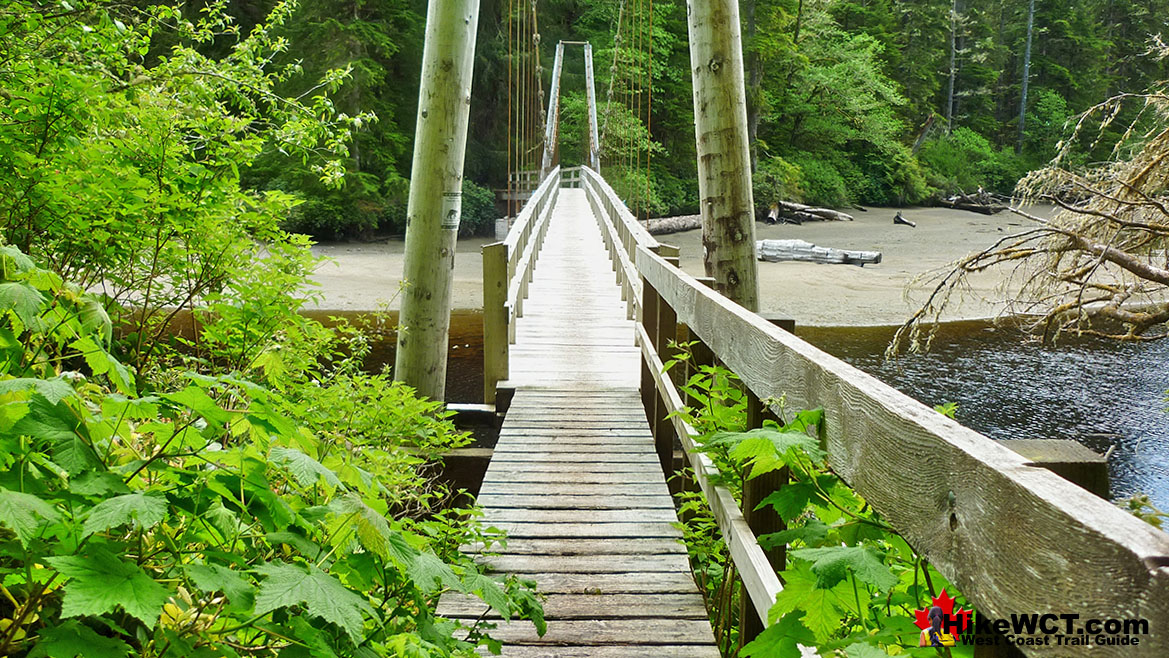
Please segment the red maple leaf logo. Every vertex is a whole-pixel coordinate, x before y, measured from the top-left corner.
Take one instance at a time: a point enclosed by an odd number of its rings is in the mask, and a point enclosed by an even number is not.
[[[965,632],[971,626],[971,611],[960,608],[955,612],[954,607],[955,599],[949,596],[944,588],[939,597],[932,597],[933,605],[940,607],[945,616],[943,630],[945,630],[945,621],[957,619],[960,626],[960,632]],[[930,628],[930,623],[928,617],[929,609],[917,609],[915,613],[915,625],[924,630]]]

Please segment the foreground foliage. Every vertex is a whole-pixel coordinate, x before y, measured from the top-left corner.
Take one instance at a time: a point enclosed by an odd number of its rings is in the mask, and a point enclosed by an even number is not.
[[[458,547],[464,543],[497,541],[499,536],[480,530],[467,510],[408,516],[404,510],[429,510],[437,491],[419,474],[418,465],[466,438],[435,417],[436,403],[414,402],[408,390],[377,377],[347,376],[299,399],[234,376],[182,372],[168,388],[141,393],[135,374],[110,354],[112,327],[99,302],[8,246],[0,248],[0,551],[0,653],[19,656],[464,655],[482,639],[478,627],[456,635],[456,624],[433,616],[438,594],[450,590],[478,595],[507,618],[519,612],[539,618],[539,604],[523,583],[491,581]],[[350,425],[324,421],[326,405],[348,397],[360,388],[385,408],[402,414],[376,426],[355,406],[349,406]]]
[[[683,533],[725,655],[783,658],[800,656],[799,645],[814,647],[824,656],[843,650],[848,656],[937,655],[933,648],[919,648],[915,610],[929,610],[931,598],[956,589],[905,542],[863,499],[831,471],[817,437],[823,413],[818,410],[794,412],[784,424],[766,420],[763,428],[746,430],[746,401],[735,374],[721,367],[703,366],[682,388],[694,404],[681,416],[701,434],[696,439],[720,471],[716,482],[727,487],[740,502],[743,482],[785,468],[790,481],[762,501],[759,507],[771,507],[787,525],[786,530],[757,538],[765,549],[786,545],[787,566],[781,574],[784,586],[771,609],[767,629],[753,641],[741,646],[737,635],[738,598],[747,595],[736,588],[734,568],[714,520],[700,493],[682,494]]]

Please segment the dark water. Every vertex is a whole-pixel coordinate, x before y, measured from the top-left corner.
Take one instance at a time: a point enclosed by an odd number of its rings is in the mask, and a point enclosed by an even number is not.
[[[1165,390],[1169,389],[1169,341],[1141,344],[1122,344],[1099,340],[1068,340],[1053,348],[1025,343],[1017,332],[974,323],[960,323],[944,327],[927,355],[911,355],[892,363],[883,361],[883,352],[894,331],[890,328],[804,328],[797,332],[802,338],[884,381],[927,405],[956,401],[958,421],[995,439],[1022,438],[1074,439],[1102,454],[1113,448],[1109,461],[1114,499],[1140,492],[1148,493],[1158,507],[1169,510],[1169,413]]]

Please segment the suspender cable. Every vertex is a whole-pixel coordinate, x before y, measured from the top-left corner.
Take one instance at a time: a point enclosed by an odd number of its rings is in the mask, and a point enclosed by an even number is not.
[[[647,137],[646,152],[646,187],[645,198],[649,201],[651,188],[651,168],[652,124],[652,93],[654,77],[653,72],[654,19],[653,8],[653,0],[648,0],[649,14],[648,74],[647,102],[646,115],[646,133]],[[647,211],[647,226],[648,224],[649,216]]]
[[[506,138],[507,144],[507,168],[506,172],[507,178],[507,217],[515,216],[514,202],[515,198],[512,177],[514,172],[512,159],[514,146],[513,119],[512,113],[513,109],[512,100],[515,92],[513,79],[514,61],[513,34],[513,0],[508,0],[507,27],[508,31],[507,72],[507,134]]]

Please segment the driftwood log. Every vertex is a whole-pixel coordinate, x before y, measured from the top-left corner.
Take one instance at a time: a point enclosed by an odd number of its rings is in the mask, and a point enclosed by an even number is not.
[[[788,201],[780,201],[771,205],[767,220],[773,223],[786,221],[799,224],[805,221],[853,221],[853,217],[846,213],[826,208],[815,207]]]
[[[784,240],[761,240],[756,242],[756,254],[758,259],[771,262],[796,261],[830,264],[852,264],[861,266],[880,263],[882,257],[881,252],[846,250],[818,246],[802,240],[788,239]]]
[[[970,211],[988,215],[992,215],[1007,209],[1007,206],[1002,203],[998,197],[979,188],[978,193],[953,195],[939,201],[942,206],[954,209]]]
[[[647,228],[648,232],[652,235],[656,235],[665,234],[701,228],[701,215],[686,215],[681,216],[653,219],[649,220]]]

